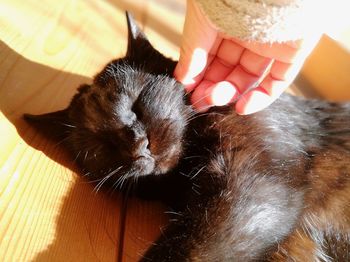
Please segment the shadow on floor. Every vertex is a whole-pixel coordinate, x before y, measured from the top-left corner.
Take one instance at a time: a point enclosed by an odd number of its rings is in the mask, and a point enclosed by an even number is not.
[[[39,134],[20,117],[24,112],[37,113],[43,113],[48,111],[62,109],[69,101],[71,95],[75,93],[76,83],[87,83],[92,80],[82,76],[65,72],[33,62],[18,54],[3,42],[0,40],[0,51],[1,61],[5,61],[9,65],[8,70],[0,71],[0,109],[7,119],[12,123],[23,140],[30,146],[42,152],[48,157],[63,166],[78,174],[77,169],[67,152]],[[120,227],[120,218],[123,212],[120,205],[122,197],[117,195],[113,199],[101,194],[92,194],[93,186],[79,178],[71,187],[64,199],[59,213],[56,219],[56,230],[54,240],[45,250],[38,254],[34,261],[116,261],[118,250]],[[50,97],[54,100],[59,98],[62,108],[52,108],[53,101],[42,102],[41,96]],[[44,86],[39,90],[30,85],[34,80],[39,78],[43,82],[47,81],[50,85]],[[62,78],[64,83],[72,83],[68,85],[61,85]],[[41,221],[45,223],[53,223],[50,221]],[[37,112],[32,112],[34,107]],[[22,69],[20,73],[17,68]],[[56,81],[56,85],[51,84]]]

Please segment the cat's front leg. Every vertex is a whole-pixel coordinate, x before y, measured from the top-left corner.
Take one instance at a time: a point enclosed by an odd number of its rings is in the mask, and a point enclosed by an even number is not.
[[[136,183],[134,183],[133,188],[133,194],[138,197],[145,200],[152,200],[161,201],[170,207],[177,210],[182,208],[187,201],[188,193],[191,187],[191,183],[190,183],[188,178],[182,176],[177,174],[177,172],[171,172],[171,173],[159,175],[151,175],[145,176],[138,178]]]
[[[175,224],[170,225],[162,234],[156,242],[152,243],[151,247],[147,251],[140,260],[140,262],[181,262],[192,261],[190,252],[194,248],[192,247],[194,240],[190,234],[190,228],[184,223],[175,225]]]

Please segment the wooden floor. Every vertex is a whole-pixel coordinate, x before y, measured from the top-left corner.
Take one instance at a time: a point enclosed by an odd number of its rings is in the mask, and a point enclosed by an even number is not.
[[[154,45],[168,56],[177,59],[186,1],[178,0],[154,1],[118,0],[93,1],[79,0],[25,0],[2,0],[0,4],[0,192],[0,261],[136,261],[149,245],[160,233],[160,227],[167,222],[164,209],[160,204],[131,200],[124,204],[122,196],[111,197],[93,192],[93,185],[87,183],[76,174],[74,166],[58,147],[41,137],[20,118],[24,112],[41,113],[65,108],[79,84],[91,81],[91,77],[113,58],[122,56],[126,49],[126,22],[124,13],[126,9],[132,12]]]
[[[75,167],[68,158],[58,147],[41,137],[20,118],[23,113],[42,113],[65,108],[79,84],[91,81],[91,77],[101,69],[103,65],[112,59],[123,55],[126,48],[126,25],[124,12],[126,9],[132,12],[156,48],[171,57],[177,59],[186,0],[59,0],[1,0],[0,5],[0,182],[0,261],[136,261],[150,244],[160,233],[167,220],[162,205],[133,199],[125,202],[120,194],[112,198],[102,194],[94,194],[92,185],[77,176]]]

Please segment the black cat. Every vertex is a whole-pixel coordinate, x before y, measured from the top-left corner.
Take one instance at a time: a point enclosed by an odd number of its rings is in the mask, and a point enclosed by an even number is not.
[[[95,77],[92,85],[82,85],[66,110],[37,116],[25,115],[25,119],[40,130],[63,141],[84,172],[93,180],[100,179],[99,187],[106,185],[113,189],[135,187],[138,194],[146,197],[161,198],[174,210],[174,218],[164,233],[144,255],[143,261],[335,261],[350,261],[350,104],[338,104],[297,98],[289,95],[284,95],[267,109],[253,115],[237,116],[230,106],[212,108],[208,113],[195,115],[186,101],[183,87],[171,77],[176,63],[168,59],[154,49],[129,15],[127,15],[129,34],[128,50],[125,57],[111,62]]]

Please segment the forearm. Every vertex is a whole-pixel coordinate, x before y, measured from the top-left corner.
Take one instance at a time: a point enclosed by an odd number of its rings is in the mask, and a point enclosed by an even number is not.
[[[281,42],[302,39],[311,34],[320,33],[324,27],[326,10],[327,0],[318,1],[310,0],[258,0],[254,1],[250,0],[193,0],[198,3],[203,12],[215,26],[222,32],[231,36],[244,40],[263,42]]]

